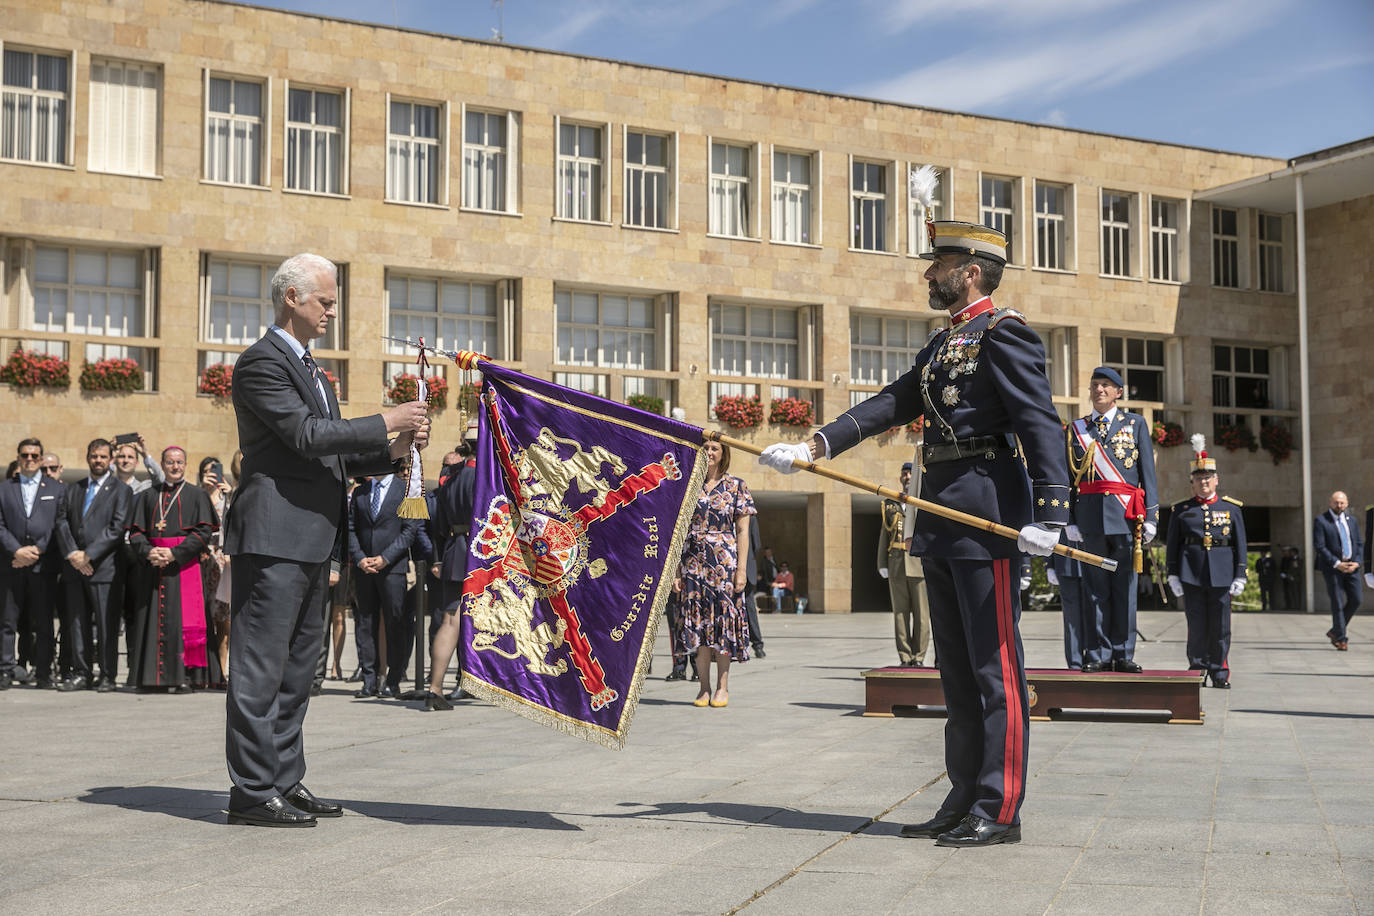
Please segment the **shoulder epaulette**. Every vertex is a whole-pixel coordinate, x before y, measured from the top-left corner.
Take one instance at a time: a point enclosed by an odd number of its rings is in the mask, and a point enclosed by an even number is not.
[[[935,330],[931,331],[926,340],[926,344],[930,343],[946,329],[944,328],[936,328]]]
[[[1222,500],[1235,505],[1239,507],[1243,507],[1244,503],[1240,500],[1229,496],[1222,496],[1221,498]]]
[[[988,331],[994,328],[1003,320],[1009,318],[1014,319],[1024,325],[1029,324],[1026,318],[1022,313],[1010,308],[1000,308],[995,311],[988,325]]]
[[[1186,508],[1188,504],[1193,503],[1193,499],[1189,498],[1178,502],[1172,507],[1172,512],[1178,512]]]

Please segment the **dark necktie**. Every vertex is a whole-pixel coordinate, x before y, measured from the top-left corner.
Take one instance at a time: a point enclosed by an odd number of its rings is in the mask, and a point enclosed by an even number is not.
[[[1109,424],[1105,414],[1097,418],[1096,423],[1098,435],[1100,440],[1106,442],[1109,429]]]
[[[327,415],[329,412],[329,407],[327,398],[323,391],[321,373],[317,363],[315,361],[307,348],[302,354],[301,359],[307,371],[315,385],[316,390]]]

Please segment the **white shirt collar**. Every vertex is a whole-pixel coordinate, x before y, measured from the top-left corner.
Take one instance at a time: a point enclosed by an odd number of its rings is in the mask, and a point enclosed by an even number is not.
[[[19,475],[21,484],[25,485],[34,486],[38,485],[44,473],[41,469],[31,475],[20,472]]]
[[[269,330],[278,334],[288,345],[297,358],[301,358],[305,352],[306,348],[295,338],[285,330],[274,324],[270,326]]]
[[[94,486],[98,488],[104,485],[109,479],[113,471],[108,470],[101,478],[89,477],[89,479]]]
[[[1104,414],[1098,414],[1094,408],[1092,420],[1095,423],[1099,417],[1105,417],[1107,420],[1109,425],[1114,421],[1118,409],[1116,405],[1114,405]]]

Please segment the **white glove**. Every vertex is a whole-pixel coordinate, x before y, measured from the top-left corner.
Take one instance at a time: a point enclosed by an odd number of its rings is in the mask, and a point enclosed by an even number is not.
[[[810,463],[812,460],[809,442],[799,442],[797,443],[776,443],[765,448],[759,457],[759,463],[780,473],[789,474],[797,472],[800,468],[794,466],[793,461]]]
[[[889,569],[885,567],[878,569],[880,576],[884,579],[889,579]]]
[[[1168,576],[1167,583],[1170,590],[1176,597],[1182,597],[1184,593],[1183,584],[1178,576]]]
[[[1247,580],[1244,578],[1235,578],[1231,584],[1229,590],[1230,597],[1237,597],[1243,592]]]
[[[1036,556],[1050,556],[1054,551],[1054,547],[1059,543],[1059,531],[1039,524],[1032,524],[1024,527],[1020,530],[1017,541],[1018,548],[1021,552]]]
[[[1083,539],[1082,533],[1076,524],[1069,524],[1065,529],[1066,538],[1070,541],[1077,542],[1081,542]]]
[[[1374,589],[1374,573],[1365,573],[1364,579],[1366,584],[1368,588]]]
[[[1146,521],[1143,526],[1143,543],[1151,543],[1155,539],[1157,532],[1157,524]]]
[[[1059,579],[1056,572],[1052,566],[1047,566],[1046,571],[1047,578],[1050,584],[1057,586],[1059,585]]]
[[[1033,578],[1029,575],[1025,575],[1020,579],[1019,588],[1020,591],[1026,591],[1030,586]]]

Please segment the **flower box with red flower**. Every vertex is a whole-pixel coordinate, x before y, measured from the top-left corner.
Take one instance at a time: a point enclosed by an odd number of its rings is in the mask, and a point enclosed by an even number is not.
[[[1277,465],[1291,456],[1293,445],[1293,436],[1286,426],[1274,423],[1261,426],[1260,445],[1269,452],[1273,460],[1273,464]]]
[[[1259,446],[1252,431],[1245,425],[1218,424],[1216,428],[1216,441],[1224,447],[1233,452],[1243,448],[1252,452],[1257,451]]]
[[[233,368],[232,364],[222,363],[207,365],[202,373],[197,388],[198,393],[205,394],[221,399],[226,399],[230,397],[232,392],[232,380]]]
[[[418,398],[418,377],[412,374],[404,373],[394,377],[392,386],[387,391],[387,398],[396,404],[412,402]],[[431,408],[440,409],[446,407],[448,387],[446,380],[440,375],[426,378],[427,390],[427,403]]]
[[[1151,434],[1152,441],[1158,446],[1165,448],[1175,447],[1182,444],[1184,440],[1184,433],[1181,425],[1173,422],[1156,420],[1152,425]]]
[[[5,364],[0,367],[0,383],[6,383],[17,388],[35,388],[39,387],[66,388],[70,386],[70,368],[68,362],[58,357],[31,350],[16,349]]]
[[[811,401],[807,399],[792,397],[772,399],[770,407],[769,420],[771,424],[799,427],[808,427],[813,424],[814,414],[814,407]]]
[[[716,419],[725,425],[737,429],[753,428],[761,425],[763,418],[763,409],[759,396],[731,395],[722,395],[716,401],[714,410]]]
[[[127,392],[143,390],[144,378],[143,373],[136,361],[128,358],[110,358],[84,364],[79,379],[79,387],[85,391],[108,392]]]

